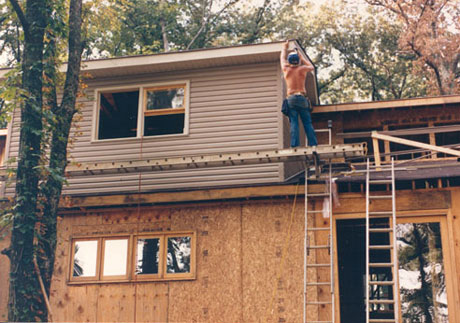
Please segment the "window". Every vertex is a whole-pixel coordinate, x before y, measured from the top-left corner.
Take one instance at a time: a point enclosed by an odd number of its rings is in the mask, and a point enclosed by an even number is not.
[[[450,322],[455,321],[452,308],[455,285],[452,277],[456,274],[451,270],[448,244],[447,219],[443,216],[411,216],[397,219],[396,231],[398,263],[398,277],[400,308],[400,321],[404,323],[421,322]],[[336,221],[337,239],[337,262],[339,287],[340,315],[342,322],[365,322],[365,287],[366,263],[365,234],[365,219],[344,219]],[[371,315],[382,320],[389,319],[386,315],[393,305],[381,304],[373,304],[371,308]],[[387,294],[392,293],[391,286],[381,284],[372,289],[374,296],[387,298]],[[388,280],[392,280],[392,269],[378,268],[370,275],[378,275],[380,281]],[[372,262],[391,263],[391,255],[389,251],[383,250],[374,256],[380,258]],[[386,245],[390,243],[386,234],[374,235],[379,244]]]
[[[6,147],[7,135],[7,129],[0,129],[0,166],[3,166],[5,162]]]
[[[187,119],[189,81],[182,81],[176,83],[151,86],[141,86],[130,89],[102,90],[97,91],[97,110],[95,138],[97,140],[129,138],[138,138],[142,136],[152,136],[182,134],[186,134],[188,130]]]
[[[72,241],[72,255],[70,282],[125,281],[195,279],[195,234],[191,232],[179,232],[174,233],[141,234],[126,236],[115,236],[84,238],[77,238]]]

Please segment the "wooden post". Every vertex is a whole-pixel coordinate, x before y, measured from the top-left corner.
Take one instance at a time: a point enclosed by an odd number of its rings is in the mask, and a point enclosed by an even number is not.
[[[435,146],[436,144],[435,133],[431,132],[429,134],[429,140],[430,144]],[[437,154],[435,152],[431,151],[431,158],[436,159],[437,159]],[[428,124],[429,127],[434,127],[434,125],[433,121],[430,121]]]
[[[378,139],[374,138],[373,139],[374,156],[375,162],[375,166],[379,167],[381,166],[381,162],[379,148]]]
[[[384,145],[385,161],[389,163],[391,160],[391,159],[390,152],[391,154],[390,147],[390,142],[388,141],[384,141]],[[388,131],[388,125],[384,125],[383,128],[384,131]]]

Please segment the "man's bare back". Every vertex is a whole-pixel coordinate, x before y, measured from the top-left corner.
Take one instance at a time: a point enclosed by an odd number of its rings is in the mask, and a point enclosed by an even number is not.
[[[308,72],[314,70],[314,67],[306,59],[299,55],[300,63],[302,64],[292,65],[288,63],[287,56],[287,52],[289,44],[287,40],[283,47],[281,54],[280,60],[283,72],[287,87],[287,96],[291,95],[295,93],[301,93],[306,96],[305,80]]]

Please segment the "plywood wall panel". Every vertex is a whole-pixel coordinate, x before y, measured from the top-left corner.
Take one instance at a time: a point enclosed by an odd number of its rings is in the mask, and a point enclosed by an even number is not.
[[[168,322],[168,313],[169,291],[169,283],[157,283],[153,284],[149,283],[138,283],[135,288],[136,301],[135,316],[134,322]]]
[[[170,321],[179,321],[184,319],[183,313],[191,313],[187,319],[191,321],[205,321],[214,322],[218,321],[235,322],[241,320],[241,288],[240,245],[240,208],[238,204],[226,206],[222,204],[208,208],[188,208],[184,210],[173,210],[171,214],[171,231],[177,231],[186,230],[191,227],[197,227],[197,272],[197,280],[185,284],[178,282],[170,282],[170,291],[169,317]],[[179,295],[186,296],[190,303],[175,301]]]
[[[261,321],[265,319],[269,322],[294,322],[300,319],[302,299],[302,286],[300,276],[303,280],[303,246],[299,234],[303,229],[303,206],[300,200],[295,209],[291,233],[288,239],[288,230],[291,213],[291,203],[260,203],[243,208],[243,274],[243,302],[244,306],[243,321],[248,322]],[[285,263],[281,269],[281,261],[285,256]],[[283,249],[286,242],[287,248]]]

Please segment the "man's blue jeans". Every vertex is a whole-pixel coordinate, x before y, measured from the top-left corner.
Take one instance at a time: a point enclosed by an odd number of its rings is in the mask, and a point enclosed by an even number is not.
[[[309,146],[317,146],[317,140],[315,132],[313,128],[312,123],[311,117],[309,109],[309,104],[306,98],[302,95],[292,95],[288,97],[289,113],[290,129],[291,147],[296,147],[300,145],[299,136],[299,124],[298,117],[300,116],[308,141]]]

